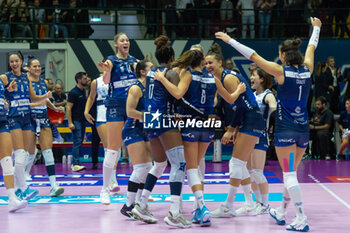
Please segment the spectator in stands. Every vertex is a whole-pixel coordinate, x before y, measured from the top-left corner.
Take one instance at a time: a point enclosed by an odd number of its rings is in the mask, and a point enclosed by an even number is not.
[[[67,102],[67,98],[64,92],[63,93],[63,88],[61,84],[56,84],[55,86],[55,90],[52,94],[52,98],[53,96],[55,106],[60,106],[65,107]]]
[[[240,11],[242,22],[242,38],[245,39],[247,34],[247,28],[249,24],[250,38],[253,39],[255,38],[255,28],[254,30],[255,24],[255,20],[254,5],[256,1],[257,0],[239,0],[239,1],[236,7],[238,9],[240,9]]]
[[[237,73],[241,73],[239,71],[233,62],[232,59],[229,58],[225,60],[225,67],[223,68],[228,69],[234,71]]]
[[[35,24],[35,33],[36,37],[42,38],[42,37],[46,38],[48,37],[49,29],[48,25],[44,23],[46,23],[46,18],[45,9],[41,8],[40,4],[41,4],[40,0],[34,0],[34,4],[31,8],[29,14],[30,12],[30,18],[33,23],[34,20]]]
[[[286,4],[287,4],[285,0],[276,0],[276,4],[272,12],[272,36],[275,37],[283,37],[284,35],[285,25],[284,25],[286,17]]]
[[[314,81],[315,85],[314,90],[315,94],[315,98],[322,96],[326,97],[328,103],[330,102],[329,89],[328,81],[326,73],[327,68],[327,63],[325,62],[318,62],[315,69],[315,79]]]
[[[287,11],[287,18],[286,33],[288,37],[293,37],[300,34],[303,22],[304,4],[304,0],[290,0],[289,3],[286,3]]]
[[[337,160],[340,160],[341,155],[345,155],[343,153],[346,147],[347,148],[348,147],[350,134],[350,129],[349,125],[350,121],[349,122],[350,116],[350,100],[348,97],[345,102],[345,110],[341,112],[340,116],[338,120],[339,126],[340,131],[341,143],[340,149],[337,156]]]
[[[51,22],[50,33],[50,37],[53,38],[57,37],[59,36],[59,32],[62,32],[63,36],[63,38],[68,38],[68,31],[66,26],[62,24],[63,17],[69,12],[66,11],[61,9],[61,7],[59,3],[59,0],[52,0],[52,5],[53,9],[48,9],[46,13],[48,21]]]
[[[180,24],[193,24],[195,19],[194,19],[192,10],[194,6],[194,4],[193,0],[176,0],[176,7],[177,11],[178,21]],[[180,25],[179,28],[181,31],[181,36],[186,36],[186,37],[190,36],[191,31],[191,26],[188,25],[184,26]],[[181,30],[180,28],[181,26]]]
[[[319,12],[322,5],[322,0],[307,0],[307,4],[305,6],[304,13],[304,17],[305,21],[309,24],[311,23],[310,18],[311,17],[315,17],[320,18],[320,12]],[[309,33],[311,36],[312,31],[312,27],[310,27],[309,29]]]
[[[344,34],[346,33],[350,38],[350,31],[347,24],[347,19],[349,15],[349,6],[350,8],[349,0],[337,0],[338,3],[337,6],[338,9],[336,11],[335,22],[336,20],[335,36],[338,36],[339,30],[340,27],[340,38],[344,38]]]
[[[26,1],[22,0],[21,0],[17,8],[16,15],[16,22],[21,23],[16,25],[18,30],[21,31],[21,37],[33,37],[33,34],[30,23],[30,16],[29,9],[28,9]]]
[[[316,111],[310,121],[310,136],[312,140],[313,155],[318,157],[316,158],[331,160],[330,153],[330,140],[333,136],[333,120],[334,120],[332,111],[327,107],[327,101],[325,97],[322,96],[317,98],[316,103]]]
[[[328,82],[330,95],[330,108],[333,113],[338,114],[339,112],[339,99],[340,93],[339,84],[342,80],[341,70],[340,68],[335,66],[335,59],[333,56],[329,56],[327,60],[327,67],[326,74]]]
[[[79,161],[80,153],[80,148],[82,144],[84,138],[85,132],[85,120],[84,113],[85,105],[87,100],[85,88],[87,85],[87,78],[86,73],[82,72],[78,72],[75,76],[75,80],[77,84],[69,93],[68,96],[67,107],[66,112],[68,123],[73,135],[73,147],[72,151],[73,155],[72,167],[72,171],[80,171],[86,169],[85,166],[81,166]]]
[[[15,15],[11,13],[8,6],[3,2],[0,7],[0,30],[2,30],[2,37],[3,39],[7,39],[11,38],[11,28],[10,23]]]
[[[271,20],[272,12],[273,7],[276,5],[276,0],[258,0],[257,5],[256,5],[258,9],[259,13],[258,15],[260,27],[259,28],[259,38],[268,38],[269,34],[269,28]]]
[[[81,10],[82,9],[76,9],[77,5],[77,4],[76,0],[71,0],[69,4],[69,8],[66,12],[68,13],[66,14],[65,14],[62,20],[65,23],[69,23],[71,24],[67,25],[69,37],[74,38],[76,38],[77,34],[77,24],[76,26],[77,20],[77,15],[80,14]],[[79,24],[78,26],[80,26]]]
[[[177,15],[175,5],[176,5],[176,1],[174,0],[163,0],[163,8],[165,8],[165,29],[166,33],[169,38],[174,39],[176,38],[176,25],[173,25],[177,23]]]

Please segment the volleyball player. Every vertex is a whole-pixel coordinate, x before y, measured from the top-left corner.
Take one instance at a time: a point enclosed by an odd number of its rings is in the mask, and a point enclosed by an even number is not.
[[[48,103],[51,108],[56,111],[64,111],[63,107],[57,107],[53,105],[50,101],[45,99],[43,103],[42,102],[32,103],[30,104],[31,108],[32,128],[33,128],[31,144],[30,142],[29,147],[29,152],[28,161],[26,167],[26,173],[29,174],[31,168],[36,154],[36,142],[38,137],[42,153],[45,163],[46,170],[48,174],[51,187],[50,194],[48,194],[52,197],[56,197],[60,195],[64,192],[64,189],[58,185],[56,181],[55,164],[54,158],[52,150],[52,141],[53,141],[51,128],[50,121],[48,117],[47,108],[46,104]],[[33,89],[37,95],[42,95],[48,93],[47,86],[45,80],[40,77],[41,73],[41,65],[38,59],[30,59],[28,63],[29,72],[27,74],[28,78],[31,82]]]
[[[222,65],[223,59],[220,46],[214,43],[211,47],[206,57],[207,66],[207,70],[215,76],[219,94],[231,105],[235,113],[232,122],[232,126],[228,132],[232,137],[235,128],[239,128],[235,138],[232,156],[229,164],[230,180],[228,195],[225,203],[221,204],[219,208],[212,212],[213,217],[231,217],[237,214],[242,215],[256,215],[255,206],[252,198],[251,191],[250,176],[246,166],[251,154],[258,139],[263,132],[265,127],[264,121],[252,90],[247,84],[244,78],[240,75],[230,70],[224,69]],[[246,203],[246,208],[244,208],[244,213],[238,213],[234,210],[233,203],[239,186],[242,180],[247,181],[241,184],[245,193]]]
[[[15,177],[16,195],[22,199],[29,200],[38,194],[38,190],[32,189],[27,186],[25,176],[25,167],[28,154],[29,146],[32,141],[32,126],[30,118],[30,101],[40,101],[51,97],[51,91],[41,96],[37,96],[32,87],[30,80],[28,80],[27,74],[21,71],[24,56],[19,52],[14,52],[9,54],[9,62],[11,70],[0,76],[4,83],[10,83],[14,80],[17,84],[17,89],[12,92],[5,91],[5,96],[9,103],[9,110],[8,119],[12,140],[15,157]]]
[[[101,62],[97,64],[104,72],[103,79],[104,83],[109,85],[109,92],[106,101],[107,113],[106,111],[107,121],[107,151],[105,155],[103,166],[103,186],[100,195],[101,204],[110,205],[110,197],[108,188],[116,161],[118,162],[121,154],[122,136],[122,130],[127,119],[126,110],[126,105],[127,93],[130,86],[137,81],[133,66],[137,63],[137,59],[130,55],[129,54],[130,44],[129,39],[125,33],[118,33],[114,38],[114,44],[117,51],[116,55],[109,56],[106,62]]]
[[[127,198],[126,202],[120,211],[124,215],[130,218],[132,215],[131,211],[134,207],[134,204],[139,202],[140,198],[146,179],[148,173],[152,167],[152,160],[148,138],[143,129],[143,124],[144,100],[143,96],[144,96],[146,81],[146,76],[153,65],[152,63],[142,59],[136,66],[136,74],[138,81],[134,85],[130,87],[128,94],[126,111],[128,116],[126,123],[122,132],[122,137],[129,153],[130,160],[133,166],[133,170],[128,183]]]
[[[297,38],[283,41],[279,47],[279,55],[282,65],[268,61],[263,58],[252,49],[236,41],[226,34],[221,32],[216,32],[216,37],[228,43],[239,52],[248,59],[254,62],[268,73],[275,77],[278,85],[277,90],[277,104],[275,130],[275,143],[277,155],[280,164],[283,171],[284,186],[283,199],[282,205],[276,209],[270,209],[270,214],[276,221],[278,225],[286,225],[286,209],[291,198],[296,208],[296,218],[287,226],[286,230],[297,231],[308,231],[309,229],[307,218],[304,212],[300,186],[298,182],[296,171],[308,144],[309,138],[309,128],[307,108],[307,103],[310,87],[311,89],[311,75],[313,71],[314,61],[314,53],[319,41],[320,30],[322,23],[318,18],[310,18],[313,29],[304,57],[299,50],[301,40]]]

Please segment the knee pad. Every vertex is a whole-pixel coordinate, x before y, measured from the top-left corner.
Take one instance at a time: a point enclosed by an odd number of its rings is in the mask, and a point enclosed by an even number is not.
[[[3,176],[9,176],[14,174],[14,171],[12,159],[10,156],[6,156],[0,161],[3,173]]]
[[[131,176],[130,177],[130,181],[132,181],[136,183],[144,183],[147,176],[147,174],[151,168],[152,166],[150,161],[149,163],[147,163],[137,164],[133,166],[133,171]]]
[[[201,185],[201,181],[198,169],[188,169],[187,172],[187,177],[189,186],[191,187],[195,185]]]
[[[116,163],[117,159],[118,161],[120,157],[120,150],[117,151],[108,149],[104,159],[103,166],[107,167],[108,168],[113,168]]]
[[[243,177],[243,167],[246,167],[247,162],[245,162],[239,159],[233,157],[230,159],[229,168],[230,178],[237,179],[242,179]]]
[[[158,178],[162,175],[167,165],[167,161],[166,160],[162,162],[154,162],[154,164],[152,168],[150,169],[149,173]]]
[[[287,190],[288,190],[293,187],[299,185],[297,178],[296,172],[295,171],[293,172],[283,172],[284,186]]]
[[[255,181],[258,184],[262,184],[267,182],[267,180],[263,173],[263,170],[259,169],[255,169],[251,170],[252,172],[251,176]]]
[[[253,182],[257,182],[256,181],[254,177],[253,172],[252,170],[248,170],[248,171],[250,175],[251,183]]]
[[[250,174],[246,166],[245,165],[242,169],[243,173],[242,180],[244,180],[248,178],[250,178]]]
[[[25,166],[26,161],[27,157],[27,152],[23,149],[19,149],[15,151],[14,150],[15,158],[15,166]]]
[[[53,155],[52,149],[48,149],[42,152],[45,162],[45,166],[50,166],[55,164],[54,160],[54,156]]]
[[[184,179],[186,163],[184,157],[184,150],[183,146],[178,146],[166,151],[167,156],[171,165],[171,168],[169,180],[171,182],[180,182],[182,183]]]

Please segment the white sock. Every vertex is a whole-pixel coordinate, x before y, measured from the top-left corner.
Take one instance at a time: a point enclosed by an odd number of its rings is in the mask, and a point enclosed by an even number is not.
[[[288,189],[288,191],[295,206],[296,210],[296,215],[298,218],[303,217],[305,216],[303,208],[302,197],[300,187],[300,185],[296,185]]]
[[[233,201],[234,203],[235,197],[238,189],[239,188],[231,185],[229,185],[229,189],[227,198],[225,204],[225,205],[231,207],[229,206],[233,206]]]
[[[197,190],[199,191],[194,192],[194,194],[196,198],[196,202],[199,208],[202,209],[205,204],[204,199],[203,191],[201,190]]]
[[[111,178],[111,182],[113,183],[117,183],[116,174],[116,169],[113,169]]]
[[[17,199],[17,195],[16,197],[14,188],[9,188],[11,189],[7,189],[9,200],[13,200]]]
[[[256,198],[256,201],[260,203],[262,203],[262,197],[259,189],[255,189],[257,190],[253,190],[254,194]]]
[[[51,187],[53,187],[57,186],[56,181],[56,176],[54,175],[50,176],[49,175],[49,179]]]
[[[17,159],[21,161],[20,163],[16,162],[18,163],[15,162],[15,176],[16,186],[22,190],[23,191],[25,191],[27,187],[25,175],[25,164],[24,164],[27,160],[28,152],[27,152],[22,149],[20,149],[15,151],[15,160]],[[23,160],[23,164],[22,162]]]
[[[109,183],[110,185],[111,178],[114,168],[115,161],[119,159],[120,158],[120,154],[119,151],[109,150],[107,150],[107,152],[105,156],[105,160],[108,159],[108,162],[104,161],[103,166],[103,189],[108,189]],[[107,167],[106,165],[107,163]]]
[[[126,205],[129,207],[134,203],[135,199],[135,198],[137,194],[136,192],[129,192],[128,190],[127,194],[127,198]]]
[[[143,189],[142,191],[142,189],[138,189],[137,194],[136,192],[135,203],[140,203],[140,201]]]
[[[279,213],[281,214],[285,214],[287,211],[286,210],[288,206],[291,199],[288,191],[284,186],[283,193],[283,197],[282,204],[278,209]]]
[[[269,205],[268,204],[269,194],[264,194],[260,195],[262,196],[262,202],[261,203],[265,206]]]
[[[140,206],[141,208],[145,208],[146,206],[151,192],[149,190],[143,189],[140,200]]]
[[[174,217],[178,215],[180,212],[180,196],[175,195],[171,195],[171,200],[170,211]]]
[[[251,184],[246,184],[248,185],[242,185],[243,190],[246,202],[247,202],[248,206],[253,206],[254,204],[253,198],[252,195]]]

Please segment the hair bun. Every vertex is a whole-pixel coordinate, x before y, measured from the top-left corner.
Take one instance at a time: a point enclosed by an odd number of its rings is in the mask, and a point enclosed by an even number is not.
[[[221,46],[217,43],[214,43],[209,49],[208,53],[211,52],[217,54],[222,54]]]
[[[299,49],[300,46],[302,42],[300,38],[294,38],[292,41],[292,45],[293,49]]]
[[[168,37],[164,35],[162,35],[157,38],[156,39],[154,42],[154,43],[156,46],[158,50],[159,48],[168,46],[170,43],[170,41]]]

